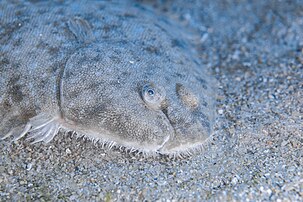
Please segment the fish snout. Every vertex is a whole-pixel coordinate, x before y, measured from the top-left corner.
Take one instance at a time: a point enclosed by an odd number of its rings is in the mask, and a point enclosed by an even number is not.
[[[174,135],[172,135],[160,149],[159,152],[164,154],[181,153],[188,153],[186,152],[194,149],[204,145],[204,144],[211,135],[211,126],[209,117],[201,111],[198,108],[192,111],[187,110],[181,107],[168,107],[162,111],[166,116],[170,123],[174,131]]]

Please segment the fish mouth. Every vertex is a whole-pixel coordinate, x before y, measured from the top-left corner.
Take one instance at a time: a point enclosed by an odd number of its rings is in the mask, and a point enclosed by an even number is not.
[[[209,137],[210,136],[203,133],[197,134],[197,137],[193,139],[192,138],[188,138],[190,135],[186,133],[182,133],[176,132],[172,136],[168,136],[163,143],[158,149],[157,152],[168,155],[181,154],[191,155],[197,151],[198,150],[204,148],[204,147],[210,139]]]
[[[176,135],[176,130],[174,126],[174,125],[169,118],[168,114],[168,110],[166,106],[161,109],[162,112],[165,116],[168,122],[173,130],[172,137],[171,135],[167,136],[167,137],[160,146],[157,150],[159,153],[163,153],[163,150],[167,144],[168,144],[170,140],[174,138]]]
[[[158,153],[170,155],[173,154],[183,154],[190,155],[202,147],[207,143],[211,133],[202,126],[204,125],[199,122],[193,123],[186,127],[182,125],[178,125],[172,122],[167,111],[168,110],[164,108],[162,111],[163,113],[166,117],[173,131],[163,142],[159,148],[157,150]]]

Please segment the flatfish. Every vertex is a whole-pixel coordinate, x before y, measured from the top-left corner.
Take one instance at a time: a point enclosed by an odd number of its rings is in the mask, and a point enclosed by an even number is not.
[[[180,154],[189,154],[202,148],[212,134],[215,110],[214,105],[213,79],[202,64],[195,48],[195,43],[189,32],[175,21],[163,16],[146,6],[130,2],[117,3],[102,1],[89,1],[85,3],[73,1],[1,1],[0,6],[0,133],[1,139],[10,138],[15,141],[25,137],[33,143],[40,142],[49,143],[60,131],[73,132],[110,147],[116,146],[143,153]]]

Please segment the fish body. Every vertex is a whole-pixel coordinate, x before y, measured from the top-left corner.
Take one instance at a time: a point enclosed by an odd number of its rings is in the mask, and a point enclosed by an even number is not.
[[[0,137],[4,138],[13,136],[15,141],[26,135],[33,142],[50,142],[60,130],[69,131],[112,146],[117,145],[147,153],[159,153],[168,154],[185,153],[200,147],[205,143],[211,134],[214,116],[213,80],[201,63],[190,36],[175,22],[158,14],[150,8],[132,3],[118,3],[94,1],[84,4],[71,1],[54,1],[34,2],[21,1],[17,3],[1,1],[0,6]]]

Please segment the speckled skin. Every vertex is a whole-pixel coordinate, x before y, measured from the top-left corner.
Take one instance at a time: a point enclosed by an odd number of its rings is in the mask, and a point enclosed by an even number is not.
[[[194,37],[175,22],[161,16],[148,8],[132,3],[123,3],[119,4],[99,2],[92,2],[81,5],[70,2],[47,2],[41,3],[20,1],[14,4],[2,1],[0,7],[0,116],[1,120],[0,133],[1,137],[14,136],[17,140],[29,132],[29,138],[39,141],[49,142],[60,128],[82,134],[92,139],[107,143],[111,146],[118,145],[145,152],[171,154],[188,152],[203,145],[212,132],[212,123],[214,118],[213,93],[213,82],[201,64],[195,51],[195,41],[189,41]],[[156,95],[161,91],[161,103],[147,103],[141,89],[147,84],[152,86]]]

